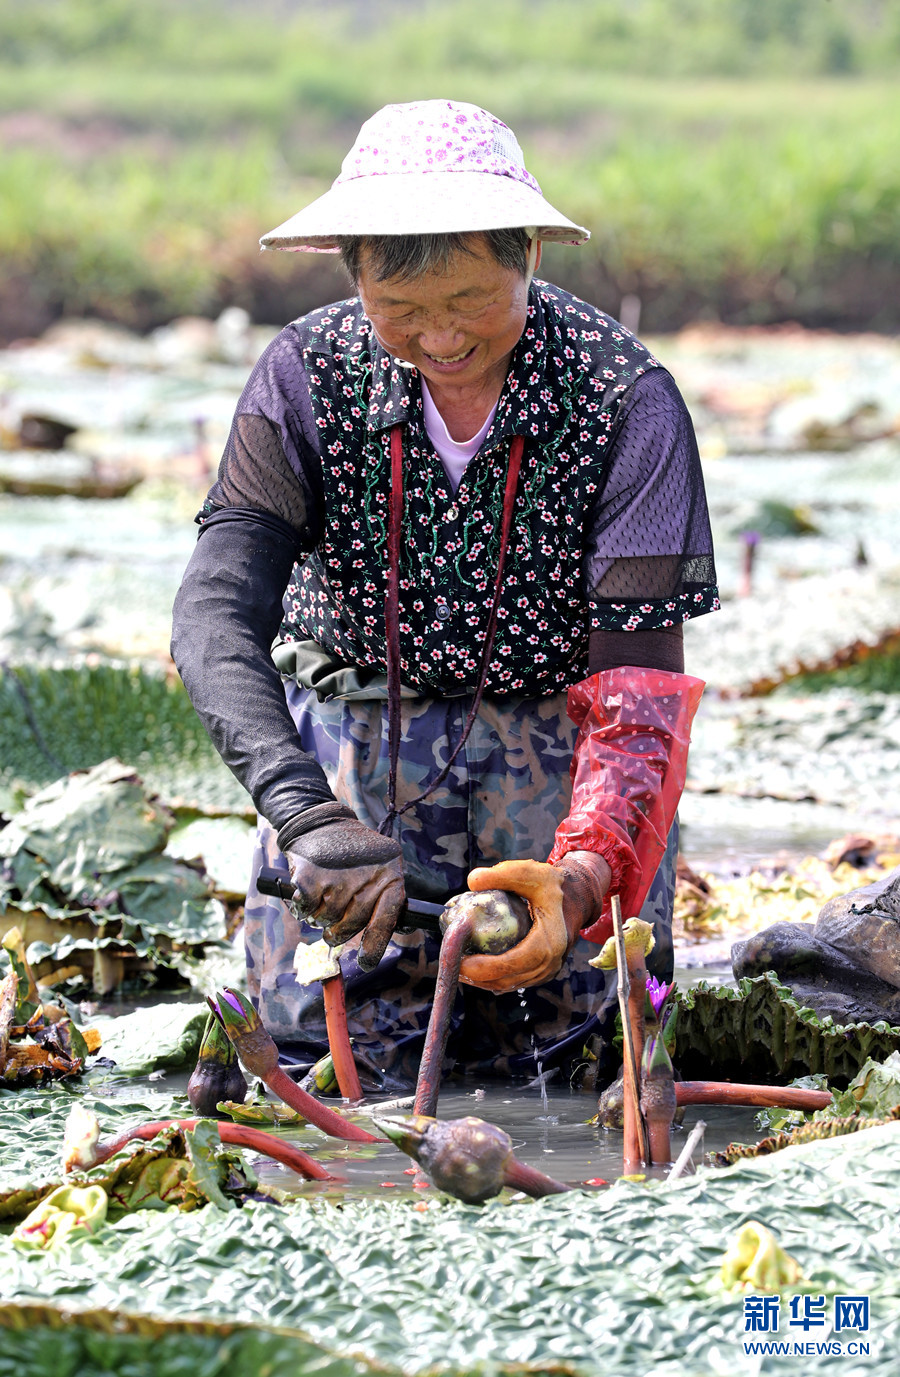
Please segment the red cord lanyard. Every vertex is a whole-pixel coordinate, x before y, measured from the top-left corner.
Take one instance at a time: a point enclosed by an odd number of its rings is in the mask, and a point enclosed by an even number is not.
[[[388,570],[385,622],[387,646],[387,675],[389,726],[388,812],[379,829],[382,834],[391,835],[394,820],[428,796],[445,780],[456,758],[464,746],[476,719],[483,696],[496,634],[498,611],[525,438],[518,435],[512,438],[504,492],[497,571],[476,690],[460,737],[444,766],[429,787],[398,809],[396,805],[396,789],[401,729],[399,612],[399,570],[402,520],[404,507],[402,426],[398,425],[391,429],[391,486],[389,499]]]

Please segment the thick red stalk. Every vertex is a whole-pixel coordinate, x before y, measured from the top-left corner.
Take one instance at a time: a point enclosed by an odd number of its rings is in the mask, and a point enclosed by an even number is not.
[[[256,1151],[282,1163],[307,1179],[336,1180],[327,1170],[301,1150],[274,1136],[248,1126],[218,1122],[217,1128],[222,1142]],[[94,1165],[103,1164],[129,1142],[138,1139],[149,1141],[168,1128],[175,1127],[181,1130],[193,1130],[201,1120],[191,1119],[153,1121],[127,1130],[98,1147]]]
[[[643,1005],[639,1028],[633,1028],[632,1012],[634,1008],[626,946],[622,921],[620,896],[616,894],[611,897],[611,912],[615,939],[618,1000],[623,1032],[623,1167],[625,1175],[637,1172],[649,1156],[644,1125],[640,1112],[640,1064],[634,1039],[639,1033],[642,1047],[643,1039]],[[641,986],[641,1001],[645,995]]]
[[[557,1181],[511,1155],[504,1166],[503,1180],[505,1185],[537,1198],[570,1191],[571,1187]]]
[[[627,1006],[636,1077],[636,1088],[633,1096],[626,1096],[626,1108],[630,1110],[623,1145],[623,1166],[626,1174],[638,1172],[642,1164],[653,1160],[646,1120],[642,1114],[641,1093],[642,1084],[641,1071],[645,1038],[645,1007],[647,974],[644,954],[641,950],[630,949],[626,943],[625,952],[629,980]]]
[[[342,1098],[353,1101],[361,1100],[363,1095],[351,1046],[347,1022],[344,977],[340,974],[322,981],[325,1018],[330,1052]]]
[[[833,1102],[831,1092],[791,1087],[785,1087],[709,1081],[675,1081],[676,1104],[680,1105],[703,1104],[740,1104],[750,1106],[790,1108],[811,1111],[823,1109]]]
[[[461,962],[472,933],[472,917],[462,917],[450,923],[442,939],[434,998],[417,1080],[413,1113],[434,1117],[437,1109],[443,1061],[449,1034],[450,1018],[458,986]]]
[[[351,1123],[306,1092],[291,1079],[280,1066],[268,1070],[263,1078],[267,1087],[285,1103],[297,1110],[307,1121],[333,1137],[347,1141],[372,1143],[380,1140],[365,1130]]]
[[[645,1116],[649,1141],[650,1161],[651,1165],[662,1165],[671,1163],[672,1159],[671,1148],[671,1126],[668,1120]]]

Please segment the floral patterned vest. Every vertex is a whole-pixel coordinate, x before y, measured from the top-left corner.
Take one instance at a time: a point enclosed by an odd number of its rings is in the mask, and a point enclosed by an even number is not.
[[[424,428],[418,373],[400,365],[380,347],[358,301],[340,302],[305,316],[291,327],[299,333],[315,423],[320,435],[325,527],[316,551],[295,570],[285,598],[284,640],[313,639],[340,660],[385,671],[385,600],[391,427],[403,425],[405,499],[400,580],[400,645],[403,682],[428,696],[470,692],[476,684],[496,569],[503,491],[511,439],[521,433],[525,444],[487,689],[490,694],[553,694],[586,677],[589,630],[605,624],[589,606],[582,565],[593,510],[602,493],[610,436],[622,396],[638,377],[658,364],[635,338],[605,314],[552,286],[536,282],[531,289],[526,323],[490,431],[454,494]],[[612,613],[609,630],[625,626],[623,613]]]

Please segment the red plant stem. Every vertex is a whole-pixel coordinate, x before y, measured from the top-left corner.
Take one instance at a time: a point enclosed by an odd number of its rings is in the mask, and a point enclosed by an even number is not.
[[[368,1143],[384,1141],[351,1123],[297,1086],[279,1065],[268,1070],[262,1078],[267,1086],[285,1103],[299,1112],[309,1122],[331,1136],[342,1140]]]
[[[645,1012],[647,971],[644,957],[639,951],[631,957],[628,965],[630,986],[628,1002],[636,1066],[640,1071],[645,1041]]]
[[[791,1108],[809,1111],[823,1109],[833,1102],[831,1092],[791,1087],[784,1087],[709,1081],[675,1081],[676,1104],[680,1105],[703,1104],[740,1104],[750,1106]]]
[[[323,1167],[301,1150],[272,1135],[248,1126],[218,1122],[217,1128],[222,1142],[250,1149],[273,1158],[305,1178],[326,1181],[340,1179],[333,1176]],[[190,1119],[154,1121],[126,1130],[113,1139],[98,1147],[94,1165],[103,1164],[129,1142],[138,1139],[149,1141],[166,1129],[175,1127],[183,1131],[194,1129],[200,1120]]]
[[[559,1182],[512,1156],[507,1161],[504,1168],[504,1185],[538,1198],[570,1191],[571,1187]]]
[[[624,1144],[623,1165],[626,1174],[640,1170],[641,1160],[649,1164],[654,1160],[649,1126],[641,1111],[642,1063],[645,1040],[645,1010],[647,975],[645,957],[639,949],[630,953],[626,950],[626,961],[628,966],[629,990],[627,1005],[634,1056],[634,1066],[637,1078],[637,1105],[631,1100],[631,1109],[637,1120],[632,1129],[633,1139],[626,1137]]]
[[[353,1101],[362,1100],[363,1094],[351,1046],[347,1021],[343,975],[339,974],[322,981],[325,1018],[329,1046],[340,1092],[343,1098]]]
[[[450,1018],[457,991],[461,962],[472,931],[472,920],[470,916],[456,919],[450,922],[442,938],[434,998],[418,1075],[413,1113],[432,1117],[436,1114],[444,1056],[449,1034]]]
[[[672,1159],[671,1146],[671,1121],[665,1118],[645,1115],[649,1140],[650,1164],[659,1165],[671,1163]]]

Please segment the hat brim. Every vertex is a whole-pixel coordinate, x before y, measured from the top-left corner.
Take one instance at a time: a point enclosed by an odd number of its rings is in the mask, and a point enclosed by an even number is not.
[[[336,183],[328,192],[260,239],[261,248],[337,252],[341,237],[478,232],[495,229],[536,226],[539,239],[577,245],[590,238],[589,231],[566,218],[532,188],[509,177],[477,172],[419,172],[359,177]]]

